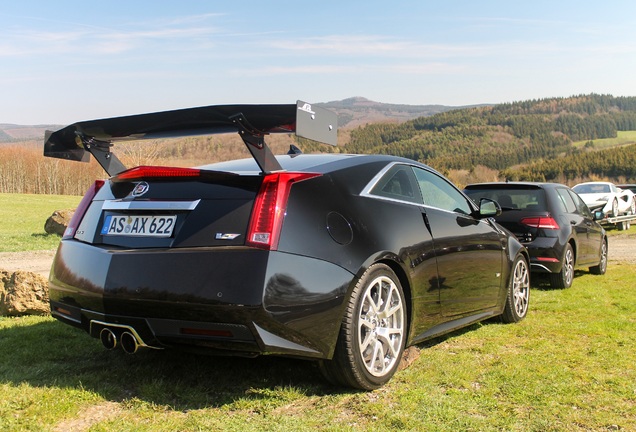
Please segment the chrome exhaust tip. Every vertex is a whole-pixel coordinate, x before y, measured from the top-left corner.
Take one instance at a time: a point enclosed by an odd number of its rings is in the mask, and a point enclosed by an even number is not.
[[[103,328],[100,333],[100,339],[104,347],[109,350],[116,348],[117,344],[117,338],[113,331],[107,328]]]
[[[122,349],[128,354],[133,354],[137,352],[139,345],[136,337],[131,333],[126,331],[121,334],[120,341]]]

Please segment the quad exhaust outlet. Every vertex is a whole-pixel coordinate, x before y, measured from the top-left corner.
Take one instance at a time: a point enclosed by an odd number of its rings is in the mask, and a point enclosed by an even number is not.
[[[120,342],[123,350],[128,354],[132,354],[136,353],[140,345],[139,344],[136,337],[130,332],[126,331],[121,334],[120,338]]]
[[[117,347],[117,338],[114,332],[107,328],[103,328],[100,333],[100,339],[103,345],[106,349],[111,350]]]

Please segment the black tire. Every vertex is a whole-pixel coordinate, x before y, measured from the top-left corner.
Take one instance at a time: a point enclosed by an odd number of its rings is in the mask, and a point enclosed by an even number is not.
[[[564,253],[562,261],[562,270],[558,273],[553,273],[549,275],[550,283],[553,288],[567,288],[571,287],[573,280],[574,276],[575,258],[573,250],[570,244],[567,244]]]
[[[380,387],[390,380],[398,368],[405,346],[407,323],[406,303],[401,285],[394,272],[385,264],[373,264],[357,282],[346,307],[333,359],[321,361],[319,367],[326,379],[332,383],[365,390],[372,390]]]
[[[606,273],[608,258],[608,250],[607,239],[603,239],[601,247],[599,264],[597,266],[589,267],[590,273],[597,275],[603,275]]]
[[[508,290],[506,298],[506,302],[501,319],[504,323],[515,323],[521,321],[527,314],[529,305],[530,289],[530,274],[527,261],[523,256],[518,256],[514,261],[508,286]]]

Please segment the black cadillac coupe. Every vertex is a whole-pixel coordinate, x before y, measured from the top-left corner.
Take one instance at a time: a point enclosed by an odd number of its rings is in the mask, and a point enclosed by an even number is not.
[[[386,383],[396,371],[405,347],[497,315],[505,322],[518,322],[527,314],[529,298],[529,258],[525,247],[491,218],[501,211],[495,201],[484,199],[477,206],[438,172],[416,161],[384,155],[303,154],[293,145],[287,155],[273,156],[263,138],[270,133],[290,133],[330,144],[336,143],[337,118],[329,111],[300,101],[295,105],[222,105],[80,122],[46,134],[44,155],[85,162],[91,153],[110,176],[94,183],[85,195],[60,243],[50,274],[51,313],[60,321],[81,328],[111,349],[118,347],[131,354],[142,348],[176,348],[203,349],[211,353],[251,356],[270,354],[318,360],[322,374],[332,383],[363,389],[374,389]],[[190,168],[143,166],[126,169],[110,148],[120,140],[221,133],[239,133],[254,158]]]

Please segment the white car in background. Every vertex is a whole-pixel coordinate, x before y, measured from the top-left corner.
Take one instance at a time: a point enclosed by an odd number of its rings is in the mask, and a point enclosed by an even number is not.
[[[636,214],[636,196],[631,190],[618,188],[615,184],[608,182],[584,182],[576,185],[572,188],[581,198],[587,205],[592,212],[601,210],[605,216],[614,217],[625,214]]]

